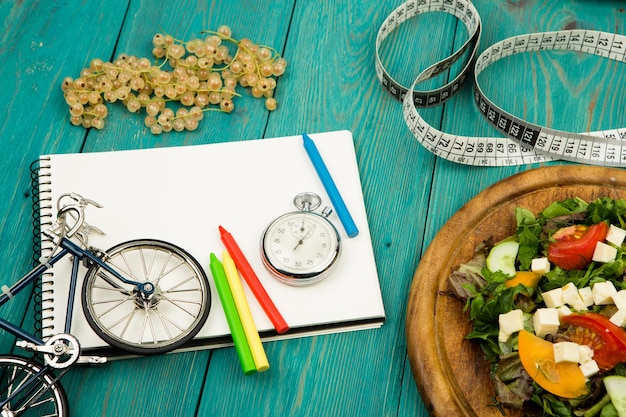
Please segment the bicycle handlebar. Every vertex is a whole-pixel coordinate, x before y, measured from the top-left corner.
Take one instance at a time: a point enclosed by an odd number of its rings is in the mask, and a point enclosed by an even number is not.
[[[68,237],[72,236],[83,226],[85,217],[84,210],[88,205],[92,205],[98,208],[102,208],[103,206],[93,200],[87,199],[76,193],[66,193],[61,195],[60,195],[57,201],[57,220],[61,220],[62,224],[67,225],[67,215],[69,214],[75,222],[66,232],[62,227],[61,233],[63,233]],[[64,203],[69,199],[69,203]],[[72,215],[74,212],[76,216]]]

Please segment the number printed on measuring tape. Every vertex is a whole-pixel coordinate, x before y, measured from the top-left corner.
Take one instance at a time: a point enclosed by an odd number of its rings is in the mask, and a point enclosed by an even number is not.
[[[409,0],[398,7],[386,18],[379,30],[376,40],[376,74],[383,87],[395,98],[402,102],[403,115],[410,131],[420,143],[435,155],[460,164],[486,166],[522,165],[558,159],[594,165],[609,166],[626,166],[626,128],[581,134],[552,129],[527,122],[501,109],[486,97],[478,82],[478,75],[494,62],[514,54],[545,50],[567,50],[591,54],[626,63],[626,36],[591,30],[570,30],[524,34],[502,40],[490,46],[477,57],[481,31],[480,15],[469,0]],[[403,86],[391,77],[382,64],[379,55],[379,48],[388,35],[406,21],[420,14],[435,11],[452,14],[464,24],[469,34],[468,40],[451,56],[430,66],[420,73],[410,87]],[[474,76],[474,100],[483,117],[506,137],[492,138],[459,136],[442,132],[429,125],[420,115],[417,108],[442,104],[457,92],[473,70]],[[462,68],[454,79],[438,89],[425,91],[415,90],[418,84],[444,71],[461,58],[465,59]]]

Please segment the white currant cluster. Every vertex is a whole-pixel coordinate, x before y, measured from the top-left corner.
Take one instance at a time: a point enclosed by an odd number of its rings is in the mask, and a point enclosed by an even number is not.
[[[287,62],[273,48],[255,44],[247,38],[234,40],[229,26],[222,25],[216,32],[209,31],[203,32],[204,39],[193,39],[185,42],[176,40],[171,35],[156,33],[152,39],[154,59],[123,54],[111,63],[97,58],[91,61],[89,67],[82,70],[78,78],[65,77],[62,83],[65,101],[69,106],[70,120],[73,125],[103,129],[108,112],[107,103],[121,102],[131,112],[135,113],[145,109],[146,115],[144,121],[154,135],[172,131],[195,130],[205,111],[231,112],[234,108],[233,98],[240,95],[236,92],[236,85],[250,88],[253,97],[265,99],[265,107],[272,112],[277,106],[274,94],[276,79],[285,72]],[[235,46],[237,51],[231,53]]]

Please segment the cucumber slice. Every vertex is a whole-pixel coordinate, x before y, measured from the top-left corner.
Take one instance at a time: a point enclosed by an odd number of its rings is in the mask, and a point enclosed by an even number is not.
[[[512,277],[516,275],[515,262],[519,247],[519,243],[513,240],[507,240],[498,243],[491,249],[486,259],[486,265],[489,270],[493,272],[500,271],[507,275]]]
[[[617,411],[619,417],[626,417],[626,377],[622,376],[615,375],[611,375],[603,378],[603,382],[613,405]]]

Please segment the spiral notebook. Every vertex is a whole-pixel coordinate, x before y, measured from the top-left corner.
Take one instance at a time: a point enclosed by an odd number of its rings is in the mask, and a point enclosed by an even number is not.
[[[343,241],[343,250],[338,266],[329,277],[311,286],[297,287],[284,284],[270,275],[262,264],[259,248],[261,234],[269,222],[280,215],[293,210],[293,197],[302,192],[314,192],[321,196],[323,206],[331,203],[303,147],[301,136],[295,136],[203,145],[90,153],[42,155],[36,177],[38,181],[38,213],[43,227],[55,215],[56,199],[63,193],[74,192],[102,204],[102,208],[89,207],[86,212],[87,223],[104,231],[105,235],[91,234],[89,244],[103,250],[125,241],[140,238],[150,238],[168,241],[185,249],[202,265],[210,281],[212,304],[208,319],[202,330],[183,350],[219,347],[233,344],[229,330],[209,268],[209,253],[222,254],[224,247],[220,239],[218,225],[226,228],[235,238],[276,306],[290,326],[288,333],[279,335],[244,281],[244,288],[255,322],[263,341],[378,327],[384,323],[385,316],[351,131],[336,131],[311,135],[324,159],[360,231],[356,238],[348,238],[334,213],[329,218],[335,225]],[[41,324],[43,339],[63,331],[71,266],[70,260],[56,264],[42,282]],[[71,332],[80,342],[83,350],[110,356],[116,355],[93,331],[86,321],[78,293],[74,303]],[[43,239],[41,245],[42,255],[51,250],[51,243]]]

